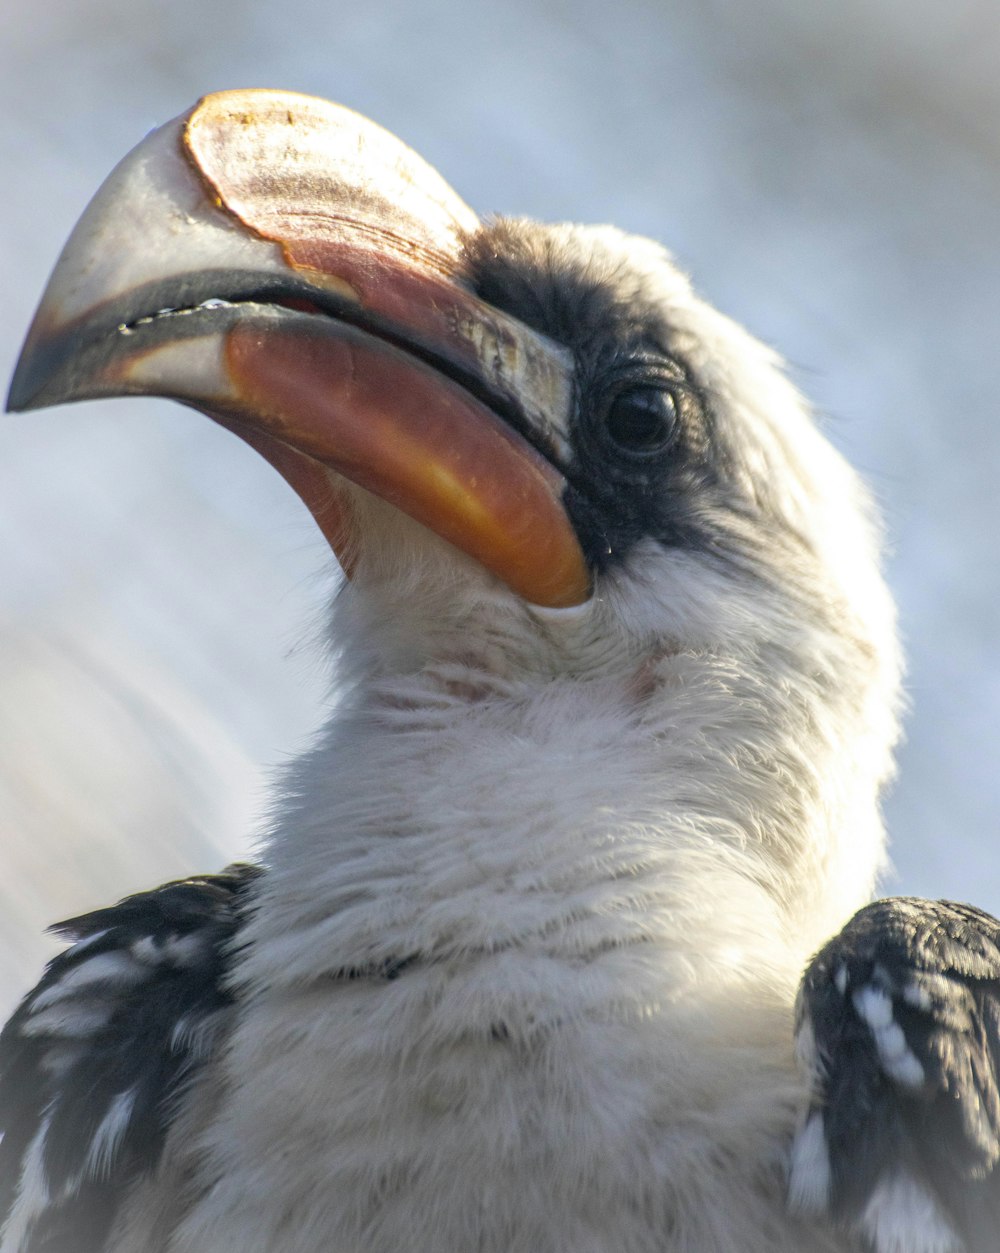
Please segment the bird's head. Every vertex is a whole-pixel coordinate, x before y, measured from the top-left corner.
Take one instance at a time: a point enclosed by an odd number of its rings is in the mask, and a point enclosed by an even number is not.
[[[861,777],[867,810],[888,767],[897,667],[891,606],[881,580],[867,498],[852,473],[815,428],[772,353],[698,298],[662,248],[609,228],[547,227],[516,219],[482,223],[433,170],[386,132],[345,109],[289,93],[248,91],[215,94],[146,139],[112,174],[67,243],[29,335],[9,396],[15,410],[107,395],[164,394],[204,410],[265,454],[305,500],[350,578],[337,610],[364,668],[411,672],[452,659],[505,682],[619,677],[638,707],[657,701],[656,735],[709,744],[765,789],[794,774],[820,810]]]

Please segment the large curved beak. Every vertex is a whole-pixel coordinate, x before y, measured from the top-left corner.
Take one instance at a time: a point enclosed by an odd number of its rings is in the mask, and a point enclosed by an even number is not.
[[[581,604],[590,594],[590,574],[563,502],[566,484],[561,472],[572,392],[571,360],[565,350],[478,299],[462,279],[462,239],[478,226],[474,214],[429,166],[392,136],[349,110],[309,97],[270,91],[235,91],[210,96],[142,142],[115,170],[84,213],[57,264],[29,333],[11,385],[8,407],[23,410],[99,396],[151,394],[173,397],[208,413],[258,448],[297,489],[350,573],[355,543],[344,478],[390,502],[481,563],[524,599],[550,608]]]

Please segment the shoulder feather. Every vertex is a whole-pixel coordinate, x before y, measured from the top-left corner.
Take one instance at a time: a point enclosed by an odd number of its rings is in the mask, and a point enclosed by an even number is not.
[[[232,999],[225,981],[230,957],[258,868],[236,864],[220,874],[173,882],[52,927],[72,945],[49,964],[40,982],[22,1001],[0,1036],[0,1253],[101,1253],[120,1203],[133,1182],[157,1164],[175,1107],[192,1075],[212,1053]]]
[[[812,1104],[793,1150],[790,1199],[802,1209],[828,1209],[836,1218],[861,1232],[875,1253],[985,1253],[996,1248],[1000,1212],[1000,921],[969,905],[893,897],[865,907],[813,960],[805,974],[798,1005],[798,1048],[812,1081]]]

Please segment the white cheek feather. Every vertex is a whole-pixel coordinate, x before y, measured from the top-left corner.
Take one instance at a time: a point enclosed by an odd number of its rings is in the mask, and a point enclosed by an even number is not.
[[[233,1031],[192,1082],[155,1178],[145,1180],[108,1253],[167,1249],[159,1227],[170,1220],[169,1253],[458,1253],[844,1253],[855,1246],[820,1217],[832,1190],[822,1114],[813,1111],[790,1148],[811,1085],[794,1066],[794,992],[808,958],[869,896],[884,855],[877,792],[891,771],[899,661],[868,502],[850,470],[818,434],[770,353],[698,300],[658,247],[611,230],[550,229],[549,243],[590,257],[594,275],[627,277],[662,322],[712,410],[722,483],[691,504],[711,538],[678,548],[649,534],[600,575],[594,599],[570,613],[526,607],[469,559],[359,488],[348,493],[359,535],[354,580],[335,603],[330,633],[340,661],[337,709],[315,745],[287,775],[230,973]],[[926,1197],[901,1182],[873,1196],[864,1219],[880,1253],[958,1253]],[[204,959],[193,936],[137,940],[129,965],[95,967],[122,987],[157,962],[182,970]],[[107,1107],[86,1159],[95,1172],[112,1163],[133,1110],[128,1092]],[[916,1081],[907,1055],[876,997],[855,1003],[900,1082]],[[168,1043],[201,1061],[214,1039],[207,1019],[180,1018],[165,1030]],[[42,1129],[27,1168],[28,1195],[2,1253],[45,1199],[40,1164]],[[71,1034],[73,1002],[55,987],[34,1021]],[[816,1081],[821,1062],[806,1028],[797,1042]]]
[[[338,599],[332,631],[343,660],[340,710],[314,750],[292,771],[235,985],[247,999],[225,1063],[229,1083],[255,1075],[203,1137],[219,1186],[182,1228],[177,1251],[313,1253],[317,1229],[336,1231],[345,1249],[526,1253],[558,1247],[597,1253],[802,1253],[844,1247],[823,1225],[800,1230],[786,1212],[782,1183],[797,1112],[808,1098],[792,1057],[794,991],[808,956],[868,897],[883,856],[877,790],[890,771],[898,674],[891,605],[878,577],[867,503],[846,465],[816,434],[770,355],[695,299],[672,270],[661,291],[680,347],[714,398],[754,432],[741,456],[789,531],[746,535],[746,569],[643,540],[582,610],[557,615],[518,607],[470,563],[358,491],[365,540],[355,584]],[[831,1191],[822,1117],[815,1113],[800,1132],[791,1164],[790,1195],[800,1211],[821,1212]],[[616,232],[592,232],[587,246],[621,248]],[[317,1226],[278,1221],[275,1215],[313,1214]],[[650,246],[649,265],[663,273],[663,253]]]

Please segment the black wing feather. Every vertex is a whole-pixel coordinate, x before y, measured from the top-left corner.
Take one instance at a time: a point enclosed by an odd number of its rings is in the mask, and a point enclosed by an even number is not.
[[[128,1185],[157,1164],[179,1093],[212,1049],[220,1021],[232,999],[224,978],[258,867],[236,865],[219,874],[173,882],[51,928],[73,945],[49,963],[39,984],[22,1001],[0,1036],[0,1231],[13,1213],[28,1155],[39,1148],[48,1201],[32,1219],[19,1253],[101,1253]]]
[[[903,1177],[925,1190],[970,1253],[985,1253],[998,1247],[1000,1223],[1000,921],[969,905],[891,897],[866,907],[814,958],[805,975],[799,1001],[799,1028],[810,1027],[815,1043],[813,1112],[821,1116],[829,1164],[829,1206],[835,1216],[852,1226],[862,1226],[865,1208],[881,1185]]]

